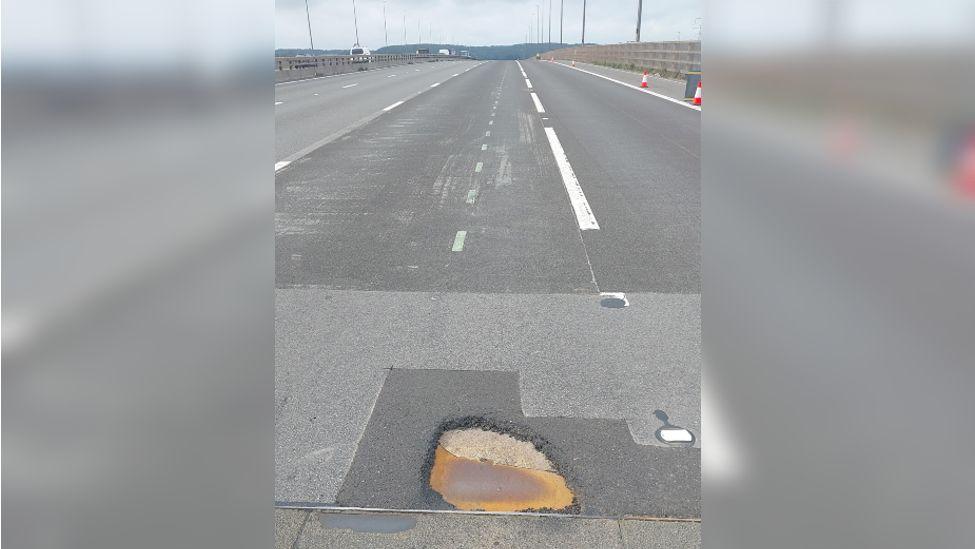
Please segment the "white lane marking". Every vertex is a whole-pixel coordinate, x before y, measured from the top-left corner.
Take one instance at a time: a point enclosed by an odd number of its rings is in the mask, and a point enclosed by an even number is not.
[[[395,108],[404,103],[402,100],[388,106],[383,109],[383,113],[391,110]]]
[[[578,223],[580,230],[598,230],[599,226],[597,221],[563,149],[554,129],[546,126],[544,129],[560,172]]]
[[[314,93],[313,96],[319,96],[319,93]]]
[[[346,85],[341,87],[344,89],[345,89],[357,86],[360,85],[357,83]]]
[[[387,78],[390,78],[398,76],[395,74],[391,74],[393,75],[388,75]]]
[[[275,106],[277,106],[283,103],[283,101],[275,101]]]
[[[435,83],[430,86],[432,88],[436,87],[440,85],[439,81],[438,83]]]
[[[541,103],[536,93],[533,92],[530,94],[537,110],[540,113],[544,113],[546,112]]]
[[[629,306],[628,298],[627,300],[625,293],[621,292],[601,292],[599,297],[606,299],[614,299],[622,301],[624,308]]]
[[[292,162],[290,161],[280,161],[275,163],[275,172],[279,171],[287,166]]]
[[[531,82],[530,80],[526,78],[525,80],[526,86],[530,89],[533,87]]]
[[[488,145],[486,144],[482,144],[481,150],[484,151],[486,151],[488,147]]]
[[[459,252],[463,251],[467,232],[465,231],[457,231],[452,247],[452,252]]]
[[[659,431],[660,437],[664,442],[673,443],[688,443],[693,441],[693,437],[688,430],[681,428],[664,428]]]
[[[490,121],[489,122],[489,126],[492,125],[493,125],[494,121],[492,120]]]
[[[415,69],[415,72],[420,72],[420,69]]]
[[[527,76],[520,62],[520,61],[515,60],[523,77],[527,78]]]
[[[604,79],[633,89],[637,91],[651,95],[696,111],[701,112],[701,107],[693,105],[683,101],[630,84],[607,76],[568,65],[558,63],[558,65]]]
[[[458,76],[459,74],[460,73],[455,73],[451,76]]]
[[[483,167],[483,162],[477,162],[476,166],[475,167],[475,172],[479,173],[482,171]]]
[[[486,137],[490,137],[491,133],[490,131],[486,131],[485,136]]]

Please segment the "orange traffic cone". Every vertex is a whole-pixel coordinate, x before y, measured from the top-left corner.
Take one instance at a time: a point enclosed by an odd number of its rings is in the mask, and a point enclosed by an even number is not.
[[[975,133],[972,133],[968,138],[966,143],[959,154],[955,163],[954,185],[958,192],[965,197],[971,199],[975,199]]]
[[[702,105],[702,81],[699,80],[693,101],[693,104],[698,106]]]
[[[641,87],[643,88],[647,88],[648,86],[648,72],[649,71],[645,70],[642,77]]]

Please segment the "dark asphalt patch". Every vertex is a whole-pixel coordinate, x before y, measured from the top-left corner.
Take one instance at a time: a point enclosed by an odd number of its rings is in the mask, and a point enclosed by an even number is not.
[[[577,511],[583,515],[619,517],[629,515],[686,518],[700,518],[700,449],[635,445],[624,421],[615,419],[526,418],[521,411],[517,373],[489,371],[393,370],[389,373],[336,501],[343,506],[397,509],[452,509],[427,483],[437,442],[444,431],[464,427],[494,429],[527,441],[548,456],[576,495]]]

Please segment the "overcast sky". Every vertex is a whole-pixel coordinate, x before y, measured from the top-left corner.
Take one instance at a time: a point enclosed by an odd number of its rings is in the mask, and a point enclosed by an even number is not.
[[[512,44],[524,42],[530,23],[534,23],[536,4],[545,11],[543,39],[548,39],[548,0],[386,0],[389,45],[403,43],[405,14],[408,44],[417,42],[417,24],[420,20],[423,42],[447,42],[470,45]],[[666,40],[685,39],[697,36],[695,19],[702,16],[702,0],[644,0],[642,40]],[[587,0],[586,42],[616,43],[634,39],[638,0]],[[355,42],[352,0],[308,0],[316,49],[347,49]],[[309,47],[305,0],[276,0],[276,48]],[[358,13],[360,44],[375,49],[385,45],[382,0],[355,0]],[[583,0],[565,0],[564,42],[580,42]],[[560,0],[552,0],[552,42],[558,42]]]

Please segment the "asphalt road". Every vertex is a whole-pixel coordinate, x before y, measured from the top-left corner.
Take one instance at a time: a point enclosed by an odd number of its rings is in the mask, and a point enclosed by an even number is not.
[[[431,84],[443,81],[477,64],[473,61],[444,61],[440,62],[424,62],[384,68],[375,70],[281,83],[275,85],[276,162],[283,161],[328,137],[344,131],[390,104],[407,96],[427,90]]]
[[[664,410],[671,424],[688,428],[700,441],[700,112],[584,73],[544,62],[487,62],[465,73],[456,62],[402,78],[401,87],[390,86],[396,68],[346,78],[371,80],[369,91],[343,101],[339,93],[367,89],[365,83],[343,90],[339,83],[314,81],[292,86],[330,86],[334,95],[303,116],[300,93],[278,86],[278,152],[308,149],[325,135],[341,134],[313,149],[277,172],[276,501],[334,503],[380,396],[391,370],[467,370],[517,372],[517,399],[526,418],[578,418],[579,429],[591,428],[584,420],[622,420],[637,445],[665,446],[653,434],[662,424],[653,411]],[[601,306],[600,292],[625,292],[629,306],[620,310]],[[337,118],[367,121],[343,134]],[[306,116],[319,117],[333,126],[318,128]],[[382,463],[384,457],[372,455],[369,463]],[[408,414],[398,403],[389,408]]]

